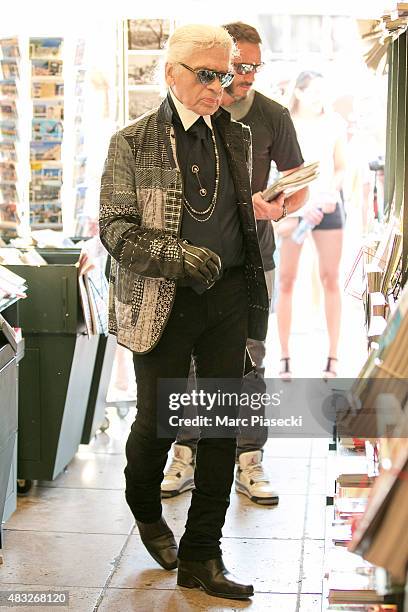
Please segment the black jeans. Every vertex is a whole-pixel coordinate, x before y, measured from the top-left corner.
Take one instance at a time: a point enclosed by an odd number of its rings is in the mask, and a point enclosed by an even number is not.
[[[127,465],[125,469],[126,483],[126,498],[135,518],[142,522],[155,522],[161,517],[162,511],[160,487],[167,458],[173,439],[157,437],[157,409],[156,405],[157,383],[158,378],[185,378],[187,382],[192,354],[195,360],[198,378],[241,378],[243,373],[247,328],[248,311],[246,279],[242,268],[232,269],[209,290],[199,296],[189,287],[178,287],[172,311],[158,345],[147,354],[133,354],[137,385],[137,414],[126,445]],[[220,541],[233,478],[236,448],[236,438],[202,438],[197,445],[195,484],[184,535],[181,539],[179,549],[179,558],[189,560],[206,560],[221,556]]]

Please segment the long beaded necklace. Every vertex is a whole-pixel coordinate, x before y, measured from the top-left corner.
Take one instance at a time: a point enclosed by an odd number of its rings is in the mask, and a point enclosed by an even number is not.
[[[216,163],[215,186],[213,196],[210,205],[205,210],[201,211],[197,210],[188,202],[187,198],[183,194],[183,201],[185,208],[193,219],[199,222],[205,222],[209,220],[214,212],[217,200],[220,174],[220,162],[216,142],[213,129],[211,130],[211,134],[214,150]],[[196,174],[198,181],[199,179],[198,174],[199,170],[198,166],[195,164],[191,167],[191,171]],[[201,193],[203,189],[200,182],[200,194],[205,195]],[[199,218],[205,215],[209,215],[205,218]]]

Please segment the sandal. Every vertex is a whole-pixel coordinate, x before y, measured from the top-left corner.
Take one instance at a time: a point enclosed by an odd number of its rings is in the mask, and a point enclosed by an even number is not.
[[[292,373],[290,369],[290,357],[285,357],[280,359],[281,363],[282,361],[284,366],[283,369],[279,372],[279,376],[282,380],[286,381],[290,381],[292,377]]]
[[[327,379],[329,378],[333,378],[337,377],[337,371],[333,369],[332,368],[332,362],[338,362],[337,358],[332,357],[328,357],[326,367],[323,371],[323,378]]]

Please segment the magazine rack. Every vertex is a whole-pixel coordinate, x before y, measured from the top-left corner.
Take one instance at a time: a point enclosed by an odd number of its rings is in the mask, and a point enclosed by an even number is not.
[[[19,397],[18,472],[20,492],[28,491],[33,479],[52,480],[63,471],[76,453],[81,440],[99,337],[87,337],[80,305],[76,264],[81,250],[75,248],[60,250],[38,250],[49,265],[39,266],[7,266],[24,277],[29,287],[28,298],[20,304],[20,322],[26,342],[26,357],[20,370]]]

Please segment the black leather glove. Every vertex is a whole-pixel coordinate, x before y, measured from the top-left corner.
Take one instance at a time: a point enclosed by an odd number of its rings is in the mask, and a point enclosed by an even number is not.
[[[180,245],[183,257],[183,264],[185,273],[193,279],[206,285],[211,285],[220,277],[221,265],[221,261],[219,256],[208,248],[195,246],[185,241],[181,241]]]

